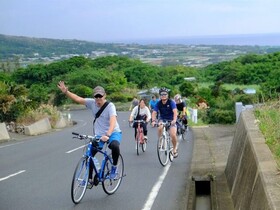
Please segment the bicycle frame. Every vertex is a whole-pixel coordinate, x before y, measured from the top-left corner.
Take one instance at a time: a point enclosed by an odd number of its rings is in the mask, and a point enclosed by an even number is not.
[[[140,143],[144,143],[144,139],[143,128],[141,125],[142,122],[145,122],[142,120],[135,120],[134,122],[138,123],[137,124],[137,129],[136,140],[135,138],[136,142],[138,138],[140,141]]]
[[[145,152],[146,148],[146,142],[144,140],[144,132],[143,134],[144,130],[142,125],[141,127],[141,123],[145,123],[145,121],[143,120],[135,120],[132,122],[137,123],[136,134],[136,139],[135,137],[136,145],[137,155],[139,155],[139,149],[140,145],[142,147],[142,151]]]
[[[101,182],[105,179],[107,178],[105,177],[104,179],[104,174],[103,174],[105,166],[106,161],[110,161],[111,164],[113,164],[113,160],[111,158],[107,153],[107,151],[108,143],[106,142],[104,151],[101,150],[97,148],[92,145],[92,141],[91,140],[87,146],[87,150],[85,154],[83,156],[88,158],[87,165],[88,168],[90,168],[90,160],[92,161],[93,165],[93,169],[98,178],[98,181]],[[97,151],[95,155],[98,153],[101,153],[103,156],[102,162],[99,171],[97,169],[93,159],[95,158],[93,157],[91,151],[92,151],[92,147],[93,148]]]

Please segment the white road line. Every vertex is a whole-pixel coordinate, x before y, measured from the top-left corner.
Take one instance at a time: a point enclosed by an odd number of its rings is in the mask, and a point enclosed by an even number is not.
[[[67,151],[66,153],[69,154],[75,151],[84,147],[86,146],[84,145],[82,146],[81,146],[72,150]]]
[[[0,149],[3,148],[16,145],[19,144],[25,143],[23,142],[17,142],[19,143],[10,144],[2,146],[0,146]]]
[[[7,176],[2,178],[0,178],[0,181],[3,181],[7,179],[20,174],[26,171],[27,170],[22,170],[18,172]]]
[[[164,171],[163,172],[156,183],[153,187],[148,197],[148,198],[145,203],[144,208],[143,206],[142,210],[149,210],[151,209],[154,202],[158,194],[159,190],[160,189],[163,182],[171,165],[170,162],[168,165],[164,167]]]

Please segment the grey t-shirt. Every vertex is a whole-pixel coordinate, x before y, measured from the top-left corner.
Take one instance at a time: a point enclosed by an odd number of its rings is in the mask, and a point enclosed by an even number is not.
[[[103,111],[99,117],[100,118],[97,118],[94,126],[95,134],[99,136],[106,135],[107,132],[109,128],[110,117],[113,116],[117,116],[115,105],[114,105],[111,101]],[[92,111],[93,116],[94,118],[96,114],[100,109],[100,107],[97,107],[96,102],[95,104],[95,99],[90,98],[86,98],[86,107]],[[117,121],[114,129],[113,132],[121,132],[118,122]]]

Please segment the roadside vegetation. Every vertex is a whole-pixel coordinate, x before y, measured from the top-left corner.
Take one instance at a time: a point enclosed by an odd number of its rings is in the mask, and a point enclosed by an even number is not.
[[[278,168],[279,170],[280,168],[280,101],[278,100],[279,101],[268,102],[263,105],[262,106],[255,109],[255,115],[258,120],[259,127],[264,136],[265,137],[266,143],[272,152],[277,162]]]
[[[9,72],[0,71],[0,122],[14,122],[24,124],[29,124],[47,115],[53,124],[60,115],[57,110],[67,106],[71,103],[57,87],[57,82],[64,79],[70,90],[83,97],[91,97],[93,87],[100,85],[106,88],[108,99],[116,103],[118,111],[125,111],[133,97],[141,90],[149,90],[154,87],[166,87],[171,89],[171,97],[178,93],[185,97],[189,107],[198,109],[199,124],[235,124],[235,102],[241,102],[245,105],[250,104],[266,104],[265,101],[279,100],[280,88],[280,52],[261,55],[250,54],[239,57],[233,60],[209,65],[203,68],[195,68],[183,66],[157,66],[145,63],[139,60],[121,56],[109,56],[92,59],[81,56],[73,57],[69,59],[48,64],[35,64]],[[267,136],[267,142],[276,156],[280,156],[279,134],[275,131],[267,131],[275,137]],[[261,122],[264,118],[262,113],[266,113],[270,116],[274,116],[271,109],[264,111],[258,109],[257,114]],[[245,88],[252,88],[256,89],[256,94],[247,94],[242,90]],[[266,127],[272,129],[276,126],[259,124],[264,133]],[[186,81],[187,77],[195,78],[195,81]],[[276,120],[280,117],[271,119]]]

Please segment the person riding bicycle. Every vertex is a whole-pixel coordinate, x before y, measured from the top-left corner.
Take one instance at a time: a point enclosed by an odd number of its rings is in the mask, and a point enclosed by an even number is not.
[[[60,81],[57,86],[67,97],[80,104],[85,105],[87,109],[90,109],[94,117],[95,117],[97,113],[106,102],[107,106],[104,109],[98,118],[95,119],[93,125],[93,134],[100,138],[99,146],[101,150],[105,142],[109,141],[108,147],[112,150],[112,154],[113,164],[111,170],[110,178],[113,179],[117,176],[117,165],[120,152],[120,143],[122,139],[122,134],[121,130],[117,121],[117,116],[116,109],[115,105],[110,101],[107,105],[106,95],[104,88],[100,86],[96,86],[93,90],[93,98],[85,98],[81,97],[70,91],[63,81]],[[92,170],[90,170],[89,177],[89,182],[93,183],[92,182]],[[93,151],[93,156],[95,155],[96,151]]]
[[[148,131],[147,128],[147,124],[150,120],[151,118],[151,114],[148,107],[146,105],[144,99],[140,99],[139,104],[139,105],[134,107],[131,113],[129,118],[129,122],[133,122],[133,120],[144,120],[144,122],[140,124],[143,128],[144,138],[147,142],[147,136]],[[138,122],[134,122],[133,124],[133,128],[135,128],[135,137],[136,139],[137,127]]]
[[[131,111],[134,107],[139,105],[139,101],[136,96],[135,96],[132,101],[130,106],[129,111]]]
[[[169,90],[163,87],[159,91],[160,99],[156,105],[152,113],[152,126],[154,127],[155,125],[157,112],[159,112],[159,124],[163,121],[171,121],[171,125],[169,130],[172,141],[173,147],[173,155],[175,159],[178,155],[177,146],[177,135],[176,137],[177,128],[176,124],[177,118],[177,112],[176,103],[171,99],[169,99],[168,94]],[[158,130],[158,137],[160,137],[161,136],[163,127],[159,125]]]
[[[186,104],[182,99],[181,95],[180,94],[176,94],[174,97],[175,103],[176,101],[176,105],[178,112],[178,118],[182,120],[183,124],[184,124],[186,128],[188,124],[187,115],[187,109]]]
[[[158,101],[158,100],[154,94],[149,102],[149,107],[151,114],[153,112],[154,108]],[[155,117],[158,118],[158,117],[159,116]]]

